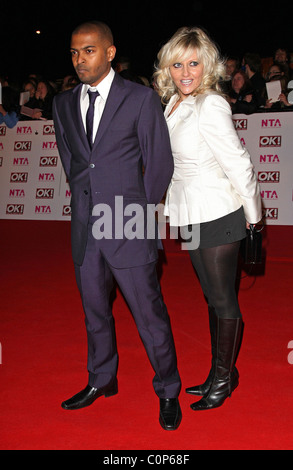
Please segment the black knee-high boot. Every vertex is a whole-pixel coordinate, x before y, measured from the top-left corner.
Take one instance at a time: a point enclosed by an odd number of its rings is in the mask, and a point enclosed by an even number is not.
[[[194,410],[203,410],[215,408],[221,406],[224,402],[231,394],[239,384],[239,377],[238,372],[235,366],[236,361],[239,350],[242,337],[243,323],[241,318],[231,319],[222,318],[216,316],[217,327],[216,328],[216,344],[214,370],[213,378],[208,392],[202,399],[197,402],[192,404],[191,407]]]
[[[197,385],[192,387],[186,388],[186,393],[199,396],[203,396],[207,394],[213,381],[215,369],[216,346],[217,330],[217,321],[215,311],[213,307],[209,306],[208,308],[209,312],[209,326],[211,339],[211,343],[212,363],[210,371],[206,380],[203,384]]]

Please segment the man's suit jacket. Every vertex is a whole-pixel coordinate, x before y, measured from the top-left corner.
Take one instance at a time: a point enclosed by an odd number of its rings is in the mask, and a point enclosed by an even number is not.
[[[82,85],[55,96],[53,107],[53,114],[57,145],[64,169],[68,179],[71,191],[71,236],[73,261],[80,266],[83,261],[88,235],[88,226],[91,215],[91,205],[95,207],[96,216],[102,207],[97,204],[106,204],[105,210],[111,210],[113,215],[113,225],[111,234],[108,233],[109,224],[105,224],[106,236],[111,238],[104,238],[99,241],[101,250],[110,264],[118,268],[144,265],[157,259],[157,239],[147,239],[145,223],[143,238],[130,239],[121,228],[121,211],[130,204],[139,204],[146,218],[147,204],[159,204],[173,174],[173,159],[171,151],[168,131],[158,96],[152,89],[125,80],[116,73],[111,87],[95,139],[92,150],[89,145],[82,121],[80,107],[80,96]],[[118,205],[123,201],[123,209],[115,210],[115,197],[120,196]],[[124,215],[123,220],[124,225],[132,217]],[[115,226],[117,232],[117,223],[119,232],[115,239]]]

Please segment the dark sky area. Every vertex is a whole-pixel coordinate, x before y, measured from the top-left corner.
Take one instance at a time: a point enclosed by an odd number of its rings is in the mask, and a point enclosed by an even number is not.
[[[94,19],[106,22],[112,29],[118,54],[130,56],[138,73],[148,76],[152,75],[153,65],[158,51],[164,42],[168,40],[179,27],[194,25],[204,27],[217,43],[223,55],[237,55],[240,59],[245,52],[257,52],[263,57],[270,57],[276,47],[284,46],[293,52],[292,19],[289,12],[290,1],[279,3],[246,0],[242,2],[228,1],[215,3],[206,1],[184,1],[178,0],[174,2],[156,1],[151,2],[102,0],[87,2],[63,1],[31,2],[16,2],[1,0],[0,10],[1,26],[0,55],[0,73],[21,79],[29,73],[39,73],[50,79],[60,78],[73,71],[69,53],[69,48],[71,31],[83,21]],[[37,35],[35,30],[40,30],[41,34]]]

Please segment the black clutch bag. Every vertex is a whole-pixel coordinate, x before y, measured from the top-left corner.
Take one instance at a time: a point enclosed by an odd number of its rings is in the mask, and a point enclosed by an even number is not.
[[[247,237],[243,240],[242,249],[242,253],[243,259],[245,264],[262,264],[262,235],[261,231],[263,230],[264,224],[261,229],[257,229],[257,227],[251,224],[250,227],[247,231]]]

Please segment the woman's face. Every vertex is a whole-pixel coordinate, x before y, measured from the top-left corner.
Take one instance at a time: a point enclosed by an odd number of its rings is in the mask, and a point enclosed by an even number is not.
[[[285,63],[287,59],[287,55],[285,50],[282,49],[278,49],[275,54],[275,61],[281,63]]]
[[[198,60],[198,56],[195,48],[192,53],[188,59],[177,62],[170,66],[169,70],[173,81],[177,88],[178,89],[180,98],[183,99],[192,94],[201,84],[203,76],[204,68],[203,64]]]
[[[47,88],[46,84],[43,82],[39,82],[38,86],[37,87],[37,91],[39,94],[40,99],[44,99],[46,96],[48,91]]]
[[[28,91],[30,94],[31,99],[35,94],[35,86],[34,88],[33,84],[29,83],[25,85],[24,90],[24,91]]]
[[[239,73],[236,73],[233,78],[232,81],[232,86],[233,90],[237,93],[240,91],[244,84],[244,80],[243,76]]]
[[[271,79],[276,76],[280,76],[283,75],[283,74],[278,66],[274,65],[270,67],[268,74],[268,78]]]

